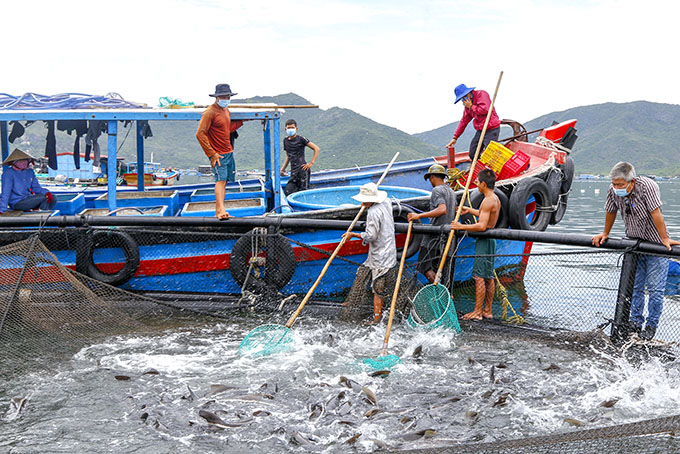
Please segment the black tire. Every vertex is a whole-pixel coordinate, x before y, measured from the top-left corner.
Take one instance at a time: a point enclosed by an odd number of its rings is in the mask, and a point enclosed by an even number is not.
[[[558,224],[563,218],[566,212],[569,193],[567,192],[559,197],[559,201],[557,206],[557,210],[553,212],[551,216],[550,223],[552,225]]]
[[[545,180],[547,185],[550,190],[551,196],[551,205],[556,206],[558,202],[562,184],[563,182],[563,172],[553,167]]]
[[[536,177],[531,177],[520,180],[511,193],[509,201],[509,220],[510,226],[514,229],[536,231],[544,231],[547,227],[551,218],[552,211],[550,211],[552,196],[546,182]],[[528,200],[533,196],[536,203],[536,210],[531,222],[528,221],[526,215],[526,207]]]
[[[79,255],[77,252],[76,270],[106,284],[117,286],[123,284],[133,277],[139,267],[140,261],[140,255],[138,246],[136,242],[128,233],[117,230],[98,230],[93,233],[85,237],[79,248]],[[123,250],[125,257],[125,264],[120,270],[114,273],[107,273],[100,270],[94,262],[93,257],[94,251],[102,246],[111,247],[118,247]]]
[[[257,277],[251,273],[248,279],[247,290],[261,290],[266,287],[272,287],[280,291],[291,279],[295,270],[296,261],[293,249],[289,241],[281,234],[267,235],[258,239],[258,249],[265,260],[264,271],[264,276]],[[250,260],[252,253],[252,243],[255,239],[255,232],[250,231],[237,240],[232,249],[229,268],[232,276],[241,288],[248,274]]]
[[[509,224],[508,214],[509,212],[509,200],[503,191],[498,188],[494,188],[494,192],[501,202],[501,208],[495,228],[507,228]],[[478,210],[484,197],[479,190],[476,189],[470,192],[470,199],[472,203],[472,207]]]
[[[416,211],[410,207],[405,205],[393,205],[393,216],[395,222],[408,223],[408,213],[416,213]],[[407,259],[411,257],[417,253],[423,240],[423,234],[413,234],[413,231],[406,254]],[[403,250],[403,248],[397,250],[397,261],[400,261]],[[413,224],[422,224],[421,220],[417,219]]]
[[[570,157],[566,157],[565,163],[562,167],[563,176],[562,183],[560,190],[560,194],[566,194],[570,191],[573,181],[575,171],[574,160]]]

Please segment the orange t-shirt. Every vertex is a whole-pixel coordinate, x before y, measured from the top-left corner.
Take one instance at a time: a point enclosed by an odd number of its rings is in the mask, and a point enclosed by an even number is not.
[[[210,157],[216,153],[222,155],[232,152],[233,148],[229,139],[230,133],[241,127],[244,121],[239,120],[231,122],[229,110],[220,107],[215,103],[206,109],[202,115],[196,135],[197,139],[207,156]]]

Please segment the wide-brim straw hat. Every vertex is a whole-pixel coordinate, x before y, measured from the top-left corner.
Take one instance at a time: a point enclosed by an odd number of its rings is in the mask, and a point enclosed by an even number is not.
[[[387,197],[387,192],[379,190],[375,183],[366,183],[360,187],[360,191],[358,195],[352,196],[353,199],[358,201],[362,203],[367,202],[378,203],[382,203]]]
[[[13,152],[3,161],[2,165],[11,165],[11,163],[16,162],[14,161],[29,159],[27,160],[35,160],[35,159],[26,153],[21,150],[17,148],[13,150]]]

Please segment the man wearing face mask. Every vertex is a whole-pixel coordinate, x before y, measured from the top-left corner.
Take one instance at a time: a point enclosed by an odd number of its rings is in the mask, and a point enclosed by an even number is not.
[[[281,168],[281,175],[285,175],[285,169],[290,161],[291,167],[290,178],[284,189],[285,194],[289,195],[295,192],[308,189],[311,172],[311,168],[318,157],[320,151],[319,147],[303,136],[297,134],[297,125],[295,120],[289,118],[285,125],[285,132],[286,136],[283,141],[286,154],[285,161]],[[314,152],[311,162],[307,163],[305,159],[305,147],[311,148]]]
[[[242,126],[243,121],[231,121],[228,107],[231,97],[238,93],[232,93],[229,84],[217,84],[215,93],[208,95],[217,98],[215,102],[205,110],[202,115],[196,135],[198,141],[209,159],[215,176],[216,215],[217,219],[227,219],[229,216],[224,207],[225,188],[228,181],[235,181],[235,161],[233,155],[233,147],[230,140],[230,134]]]
[[[0,214],[10,209],[18,211],[29,211],[38,209],[43,210],[52,210],[56,204],[57,200],[49,191],[41,187],[30,164],[33,159],[32,157],[19,149],[15,149],[3,163],[3,166],[12,166],[5,169],[2,175],[2,191],[0,195]]]
[[[606,214],[604,231],[591,239],[594,246],[600,246],[608,237],[616,218],[617,211],[621,212],[627,237],[663,244],[669,250],[680,242],[669,238],[661,209],[662,204],[658,184],[649,178],[637,176],[633,166],[626,162],[619,162],[611,169],[610,176],[612,183],[608,191],[605,206]],[[669,264],[668,258],[638,253],[630,318],[631,330],[645,339],[653,339],[663,307],[663,300]],[[649,293],[648,312],[646,323],[643,314],[645,299],[645,287]]]
[[[471,120],[476,133],[471,142],[469,150],[470,159],[473,159],[481,134],[491,102],[489,94],[483,90],[475,90],[474,87],[467,87],[463,84],[459,84],[454,91],[456,97],[455,104],[462,100],[464,107],[464,112],[462,117],[452,139],[447,145],[448,148],[454,146],[461,134],[462,135]],[[491,141],[498,141],[500,129],[500,121],[494,107],[491,115],[483,141],[481,152],[485,149]]]

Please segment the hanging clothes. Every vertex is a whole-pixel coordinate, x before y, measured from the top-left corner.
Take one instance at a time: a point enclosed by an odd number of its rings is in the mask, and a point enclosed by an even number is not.
[[[94,155],[94,159],[93,166],[100,167],[101,164],[100,159],[100,147],[97,141],[102,132],[106,131],[107,125],[107,121],[103,120],[91,120],[89,123],[89,127],[86,134],[85,141],[86,145],[85,158],[86,163],[90,160],[90,152],[92,151]]]
[[[87,120],[59,120],[57,123],[57,130],[66,131],[70,136],[74,130],[76,133],[74,144],[73,153],[74,164],[76,169],[80,169],[80,138],[88,132]]]
[[[8,138],[9,143],[14,143],[15,140],[20,137],[24,134],[25,130],[24,126],[21,125],[19,121],[12,121],[8,124],[12,125],[12,129]]]
[[[149,124],[149,120],[138,120],[138,124],[140,125],[140,133],[143,138],[146,139],[150,137],[153,137],[153,134]]]
[[[46,145],[45,150],[45,155],[48,159],[48,167],[54,170],[58,170],[56,151],[55,120],[51,120],[49,121],[45,121],[47,129]]]

